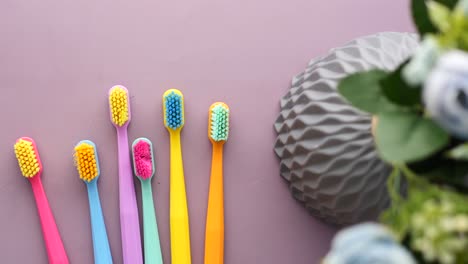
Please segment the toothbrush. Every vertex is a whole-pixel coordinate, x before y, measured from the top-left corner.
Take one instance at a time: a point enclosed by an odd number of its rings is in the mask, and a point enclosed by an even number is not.
[[[17,140],[14,146],[15,153],[22,175],[30,181],[35,198],[42,228],[43,235],[48,255],[49,263],[54,264],[68,264],[69,262],[58,230],[52,213],[41,181],[41,176],[43,168],[35,142],[31,138],[23,137]]]
[[[170,136],[170,226],[171,248],[171,254],[172,264],[191,264],[190,242],[189,221],[185,187],[182,156],[180,137],[180,133],[184,124],[184,101],[182,93],[176,89],[170,89],[165,92],[163,96],[164,124],[168,131]]]
[[[212,162],[207,212],[205,236],[205,264],[222,264],[224,257],[224,216],[223,193],[223,147],[228,138],[229,130],[229,107],[224,103],[219,102],[211,105],[209,110],[208,129],[208,137],[211,142],[213,147]]]
[[[122,86],[118,85],[113,87],[109,91],[109,103],[111,120],[117,131],[118,144],[119,170],[119,193],[120,215],[121,233],[123,257],[124,264],[143,264],[141,242],[138,213],[132,173],[127,132],[127,128],[129,124],[131,116],[128,90]]]
[[[99,163],[96,145],[92,142],[88,140],[82,140],[74,147],[74,159],[80,179],[82,179],[87,186],[90,210],[94,256],[94,264],[111,264],[113,263],[104,220],[98,191],[97,183],[100,173]]]
[[[151,141],[145,138],[137,138],[132,145],[132,153],[134,169],[134,173],[139,179],[141,183],[143,208],[143,223],[144,245],[144,256],[145,264],[163,264],[161,249],[156,218],[152,193],[151,180],[155,172],[155,167],[153,150]]]

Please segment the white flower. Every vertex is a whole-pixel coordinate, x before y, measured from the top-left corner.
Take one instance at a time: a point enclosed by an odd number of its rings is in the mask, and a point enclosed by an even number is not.
[[[462,139],[468,139],[468,54],[461,51],[450,51],[440,58],[436,66],[430,74],[424,85],[423,97],[426,107],[433,119],[449,132]]]
[[[455,230],[459,232],[468,232],[468,216],[464,215],[457,215],[454,220]]]
[[[453,231],[453,228],[454,224],[451,217],[443,217],[442,219],[441,217],[440,223],[441,229],[445,232],[449,232]]]
[[[413,57],[409,63],[403,68],[402,75],[406,82],[411,85],[416,86],[423,83],[426,79],[437,60],[439,55],[439,47],[436,39],[432,37],[427,37],[421,42],[420,46],[416,51]]]
[[[440,233],[438,229],[434,226],[428,226],[426,230],[425,234],[427,238],[433,240],[440,235]]]
[[[441,204],[441,209],[443,213],[451,213],[454,209],[454,208],[453,204],[445,201],[444,200]]]
[[[424,228],[426,225],[426,220],[424,216],[425,215],[419,214],[415,214],[412,218],[412,225],[416,227]]]
[[[431,262],[435,261],[446,264],[456,263],[460,263],[460,260],[465,259],[466,249],[468,245],[468,236],[466,231],[462,231],[468,223],[468,216],[463,213],[457,213],[454,203],[447,199],[438,200],[433,200],[426,200],[418,212],[413,214],[410,220],[409,235],[411,238],[410,244],[412,249],[421,253],[425,261]],[[424,218],[425,226],[415,225],[420,217]]]
[[[464,14],[464,16],[468,17],[468,1],[466,0],[460,0],[457,4],[456,9],[460,11]]]
[[[446,264],[450,264],[455,263],[455,259],[454,256],[446,253],[442,253],[440,257],[440,259],[441,263]]]

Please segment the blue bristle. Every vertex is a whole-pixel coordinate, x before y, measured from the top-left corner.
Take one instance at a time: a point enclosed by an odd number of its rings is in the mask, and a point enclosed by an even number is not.
[[[182,126],[183,125],[182,110],[182,97],[174,92],[169,93],[165,98],[166,108],[165,117],[166,115],[166,123],[168,127],[172,129],[176,129]]]

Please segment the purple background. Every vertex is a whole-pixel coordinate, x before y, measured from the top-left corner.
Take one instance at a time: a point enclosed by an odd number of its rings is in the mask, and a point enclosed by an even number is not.
[[[315,1],[307,0],[263,0],[237,1],[217,0],[181,1],[109,1],[47,1],[3,0],[0,4],[0,73],[1,87],[0,188],[0,255],[3,263],[47,263],[47,258],[31,188],[19,172],[12,147],[18,136],[30,136],[36,140],[44,166],[43,182],[71,263],[92,263],[93,258],[86,188],[77,175],[72,158],[73,146],[81,139],[92,139],[98,146],[102,171],[99,186],[114,262],[121,263],[118,203],[116,135],[108,117],[107,90],[114,84],[124,84],[131,92],[132,121],[129,131],[130,141],[142,135],[151,138],[156,148],[157,175],[153,182],[162,248],[166,264],[170,260],[168,209],[168,135],[163,126],[161,96],[167,88],[178,88],[184,93],[186,104],[186,123],[182,138],[190,219],[193,263],[203,263],[205,215],[212,148],[207,138],[207,111],[212,102],[222,100],[230,105],[232,130],[225,152],[226,263],[316,263],[327,251],[334,229],[311,216],[292,198],[284,181],[280,178],[278,164],[272,149],[275,137],[272,126],[279,110],[279,99],[287,91],[292,77],[304,69],[310,59],[356,37],[382,31],[411,31],[412,27],[408,12],[408,1],[342,0]],[[141,191],[137,185],[138,200]]]

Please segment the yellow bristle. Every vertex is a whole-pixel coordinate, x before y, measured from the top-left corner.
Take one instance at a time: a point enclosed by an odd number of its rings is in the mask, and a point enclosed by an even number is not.
[[[119,126],[123,126],[129,119],[128,102],[128,97],[127,93],[124,89],[120,87],[117,87],[111,90],[109,97],[109,103],[111,114],[112,122],[117,125]]]
[[[96,159],[95,152],[93,145],[86,143],[81,143],[75,147],[75,155],[74,153],[75,162],[80,178],[85,181],[90,182],[98,176],[98,167]]]
[[[40,169],[39,163],[34,150],[33,143],[20,138],[14,146],[15,154],[21,171],[24,177],[29,178],[33,177],[39,173]]]

